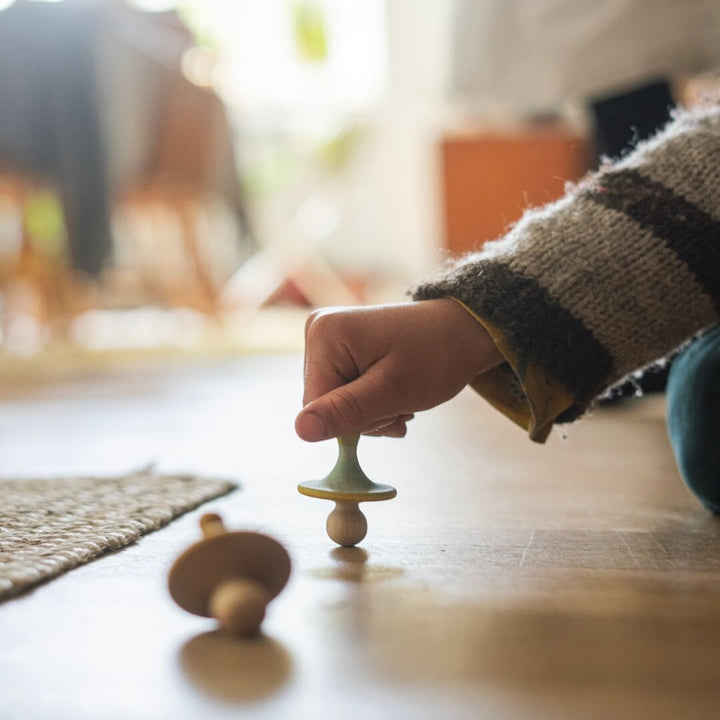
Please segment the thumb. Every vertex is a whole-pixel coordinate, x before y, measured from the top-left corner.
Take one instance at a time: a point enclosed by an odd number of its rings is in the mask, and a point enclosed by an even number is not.
[[[306,405],[296,418],[295,430],[301,439],[312,442],[352,434],[384,418],[400,414],[402,410],[394,406],[398,403],[393,401],[393,393],[387,378],[381,380],[375,377],[371,369],[360,377],[328,392]]]

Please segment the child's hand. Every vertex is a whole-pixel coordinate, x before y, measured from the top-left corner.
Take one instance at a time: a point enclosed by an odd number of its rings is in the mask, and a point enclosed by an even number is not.
[[[400,304],[368,307],[323,309],[313,312],[307,320],[305,335],[304,406],[295,423],[297,433],[303,440],[314,441],[361,432],[367,434],[403,437],[414,412],[429,409],[453,397],[479,374],[503,360],[484,327],[462,307],[450,298]]]

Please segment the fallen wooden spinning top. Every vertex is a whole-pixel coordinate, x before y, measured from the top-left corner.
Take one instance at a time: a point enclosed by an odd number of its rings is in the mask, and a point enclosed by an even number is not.
[[[170,570],[168,581],[170,594],[179,606],[196,615],[216,618],[223,629],[236,634],[247,635],[257,632],[265,616],[266,605],[284,588],[290,574],[291,565],[289,555],[283,546],[274,539],[260,533],[240,531],[228,532],[219,515],[212,513],[201,516],[200,523],[204,538],[187,549],[177,558]]]
[[[366,476],[359,464],[357,456],[358,435],[338,438],[339,452],[338,460],[330,473],[322,480],[305,482],[298,484],[298,491],[307,496],[335,501],[335,507],[328,517],[326,525],[328,536],[339,545],[349,547],[361,542],[367,532],[367,520],[357,505],[361,502],[388,500],[394,498],[398,492],[392,486],[375,483]]]

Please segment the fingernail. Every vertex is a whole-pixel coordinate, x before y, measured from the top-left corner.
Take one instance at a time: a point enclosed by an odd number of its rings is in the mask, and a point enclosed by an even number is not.
[[[324,421],[320,416],[313,412],[309,412],[300,416],[297,423],[297,431],[301,438],[307,441],[318,441],[327,438],[327,429]]]

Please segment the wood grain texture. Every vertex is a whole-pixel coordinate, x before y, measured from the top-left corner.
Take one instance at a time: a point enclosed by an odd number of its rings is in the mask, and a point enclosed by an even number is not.
[[[393,502],[367,504],[368,535],[358,548],[335,548],[324,532],[327,503],[298,495],[297,482],[325,476],[336,458],[334,443],[307,445],[295,438],[291,424],[301,399],[301,358],[295,356],[248,359],[175,371],[132,371],[57,385],[0,387],[0,461],[4,474],[114,473],[155,461],[161,470],[185,470],[238,479],[243,490],[201,508],[124,550],[89,564],[0,607],[2,719],[166,718],[305,718],[368,717],[421,720],[442,718],[717,718],[720,682],[720,522],[697,504],[680,482],[666,439],[660,400],[638,401],[627,408],[605,409],[539,447],[469,391],[442,407],[416,417],[405,440],[363,439],[359,457],[370,479],[398,487]],[[262,638],[237,642],[215,632],[212,621],[183,613],[166,594],[166,574],[174,558],[196,538],[199,515],[219,511],[229,528],[262,531],[282,541],[293,559],[293,573],[285,591],[269,606]]]

